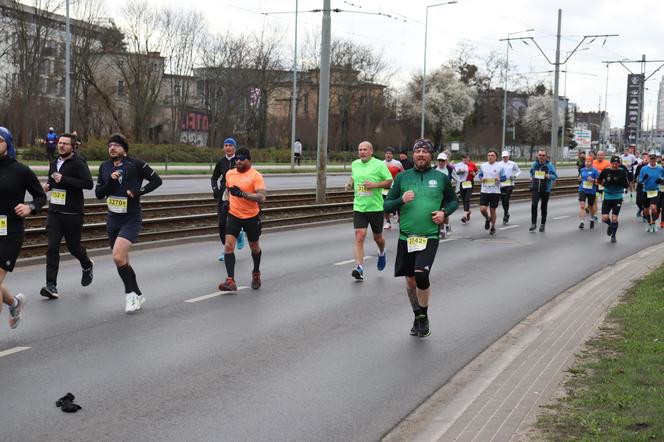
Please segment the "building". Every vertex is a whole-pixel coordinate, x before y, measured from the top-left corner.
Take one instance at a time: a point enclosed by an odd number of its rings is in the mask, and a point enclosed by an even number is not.
[[[663,75],[659,85],[657,105],[656,130],[660,132],[664,132],[664,77]]]
[[[573,116],[573,126],[575,130],[590,130],[592,134],[592,140],[593,148],[600,145],[604,145],[609,142],[611,133],[610,122],[607,112],[603,111],[593,112],[582,112],[575,109]]]

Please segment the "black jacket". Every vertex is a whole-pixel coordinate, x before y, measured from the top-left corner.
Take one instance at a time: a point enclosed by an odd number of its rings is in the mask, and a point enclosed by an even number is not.
[[[49,212],[73,214],[83,214],[84,210],[84,202],[83,189],[93,189],[93,182],[89,168],[86,162],[79,157],[75,152],[69,159],[65,160],[61,167],[59,172],[62,176],[61,181],[57,184],[51,175],[57,171],[57,159],[50,164],[48,182],[47,182],[52,193],[55,190],[66,190],[66,195],[65,205],[56,204],[51,200],[48,209]]]
[[[24,203],[25,193],[28,192],[33,196],[32,207],[32,215],[36,214],[46,204],[46,196],[39,181],[33,171],[27,166],[6,155],[0,158],[0,215],[7,216],[8,228],[8,235],[17,234],[22,234],[24,231],[24,223],[23,218],[15,214],[15,207],[19,204]]]
[[[230,159],[224,156],[217,162],[211,178],[211,185],[212,189],[215,199],[219,198],[222,191],[226,188],[225,177],[227,171],[236,167],[236,157],[234,156]]]
[[[128,198],[127,207],[127,213],[133,213],[140,212],[140,196],[148,193],[156,189],[162,184],[162,180],[156,172],[145,162],[136,158],[125,157],[119,166],[115,166],[113,160],[108,160],[102,163],[99,168],[98,179],[95,189],[95,193],[98,199],[102,199],[109,196],[122,197],[128,197],[127,190],[130,190],[134,194],[134,198]],[[117,180],[111,179],[110,175],[117,170],[121,170],[122,174],[121,179]],[[147,180],[149,184],[142,186],[143,180]]]

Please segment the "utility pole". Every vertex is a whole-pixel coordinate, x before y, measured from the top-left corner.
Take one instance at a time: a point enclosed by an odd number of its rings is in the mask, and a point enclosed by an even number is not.
[[[70,132],[71,118],[71,36],[70,23],[69,4],[69,0],[65,0],[66,15],[65,18],[65,31],[66,35],[65,50],[65,125],[64,129],[66,134]]]
[[[294,145],[296,137],[297,102],[297,51],[298,43],[297,39],[298,23],[298,0],[295,1],[295,24],[294,47],[293,70],[293,85],[291,105],[291,171],[294,171],[295,164],[294,157]]]
[[[321,47],[321,57],[319,77],[319,118],[318,122],[317,171],[316,203],[321,204],[325,203],[326,199],[326,179],[328,134],[329,104],[330,72],[331,21],[330,9],[331,0],[324,0],[322,24]]]
[[[555,60],[552,62],[533,37],[525,37],[515,38],[512,40],[531,40],[545,58],[549,64],[554,65],[554,88],[553,92],[551,141],[550,145],[551,153],[551,160],[555,163],[558,157],[557,152],[558,148],[557,144],[558,138],[558,124],[559,114],[558,110],[559,102],[559,88],[560,64],[566,64],[571,57],[587,39],[592,38],[591,43],[599,37],[604,37],[604,44],[607,38],[617,36],[619,34],[584,35],[577,45],[573,50],[569,51],[567,57],[561,63],[560,56],[561,24],[562,20],[562,11],[560,8],[558,11],[557,36],[557,40]]]

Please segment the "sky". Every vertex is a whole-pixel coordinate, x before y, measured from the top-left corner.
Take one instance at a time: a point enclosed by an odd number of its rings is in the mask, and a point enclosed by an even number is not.
[[[447,62],[455,53],[461,42],[473,45],[479,57],[494,51],[505,53],[506,43],[498,41],[511,33],[533,28],[532,32],[512,36],[533,36],[551,61],[555,60],[557,17],[558,9],[562,10],[561,57],[576,47],[584,35],[601,34],[620,34],[607,39],[599,38],[589,44],[583,44],[562,70],[567,70],[566,95],[582,111],[608,110],[612,127],[622,127],[624,123],[627,70],[619,64],[612,64],[608,70],[608,91],[606,103],[607,68],[603,61],[624,60],[640,60],[643,53],[647,59],[664,61],[664,1],[660,0],[565,0],[553,1],[531,0],[458,0],[458,4],[449,4],[429,8],[427,72]],[[392,83],[397,87],[404,84],[413,74],[422,72],[426,6],[442,2],[440,0],[331,0],[331,6],[345,11],[332,14],[332,37],[350,39],[384,52],[386,58],[398,71]],[[195,2],[180,0],[148,0],[151,4],[185,9],[194,8],[205,13],[211,31],[249,32],[266,26],[283,31],[288,52],[287,59],[292,59],[296,0],[199,0]],[[553,68],[535,46],[513,41],[509,63],[533,84],[543,80],[549,87],[553,82]],[[307,36],[320,36],[322,13],[309,11],[323,8],[323,0],[299,0],[298,43],[302,44]],[[659,85],[664,73],[664,67],[646,82],[643,124],[645,130],[655,118]],[[645,70],[647,76],[664,63],[647,63]],[[120,1],[106,6],[111,16],[116,16]],[[641,64],[624,64],[634,73],[641,73]],[[565,73],[560,74],[560,96],[565,92]]]

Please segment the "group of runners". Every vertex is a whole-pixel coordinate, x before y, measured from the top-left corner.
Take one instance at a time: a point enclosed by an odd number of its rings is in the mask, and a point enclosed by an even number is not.
[[[365,277],[365,243],[369,225],[377,248],[377,271],[383,271],[387,266],[386,245],[383,229],[389,230],[398,221],[398,232],[394,276],[405,278],[407,295],[414,313],[411,336],[430,336],[428,309],[430,294],[430,274],[440,240],[451,233],[450,216],[462,204],[461,223],[468,224],[471,218],[470,200],[477,180],[480,185],[480,212],[484,220],[484,228],[493,236],[496,232],[497,208],[502,204],[504,225],[510,222],[510,199],[521,170],[506,151],[488,150],[487,161],[477,166],[465,153],[457,164],[451,164],[449,151],[439,153],[434,164],[435,148],[430,140],[418,138],[412,149],[413,161],[409,160],[407,151],[399,150],[397,161],[394,148],[386,148],[384,161],[375,158],[372,143],[364,141],[358,145],[358,158],[351,165],[351,177],[346,186],[354,191],[353,223],[355,235],[353,279],[360,281]],[[128,255],[142,228],[140,197],[162,185],[161,177],[145,162],[129,156],[129,144],[124,136],[114,133],[107,142],[109,158],[100,165],[95,186],[87,162],[78,155],[75,134],[61,134],[57,141],[57,156],[50,164],[47,182],[41,185],[32,170],[16,160],[11,132],[0,127],[0,282],[3,303],[9,306],[11,328],[18,326],[25,301],[23,294],[12,295],[4,283],[8,272],[12,272],[24,239],[24,217],[38,213],[45,203],[50,192],[47,216],[48,251],[46,258],[46,283],[39,293],[49,299],[59,299],[57,282],[60,254],[60,242],[64,238],[68,249],[81,265],[81,285],[88,286],[93,282],[94,263],[81,243],[84,208],[83,190],[94,188],[96,197],[105,200],[108,208],[106,227],[114,263],[124,286],[126,313],[139,311],[145,301]],[[251,288],[261,288],[261,208],[266,200],[266,186],[262,175],[252,167],[250,150],[237,144],[233,138],[227,138],[223,145],[224,156],[218,161],[211,179],[212,194],[217,201],[219,235],[223,248],[219,260],[224,262],[227,276],[218,286],[220,291],[238,291],[235,275],[235,248],[241,248],[246,234],[252,258]],[[579,158],[579,228],[595,228],[598,199],[602,198],[601,215],[612,242],[616,242],[618,219],[624,196],[635,191],[639,214],[648,223],[648,232],[655,232],[664,199],[664,171],[656,155],[643,154],[639,159],[632,151],[606,160],[602,151]],[[545,150],[540,150],[530,168],[531,214],[530,232],[538,231],[545,232],[549,197],[558,175]],[[26,190],[32,197],[32,203],[24,203]]]

